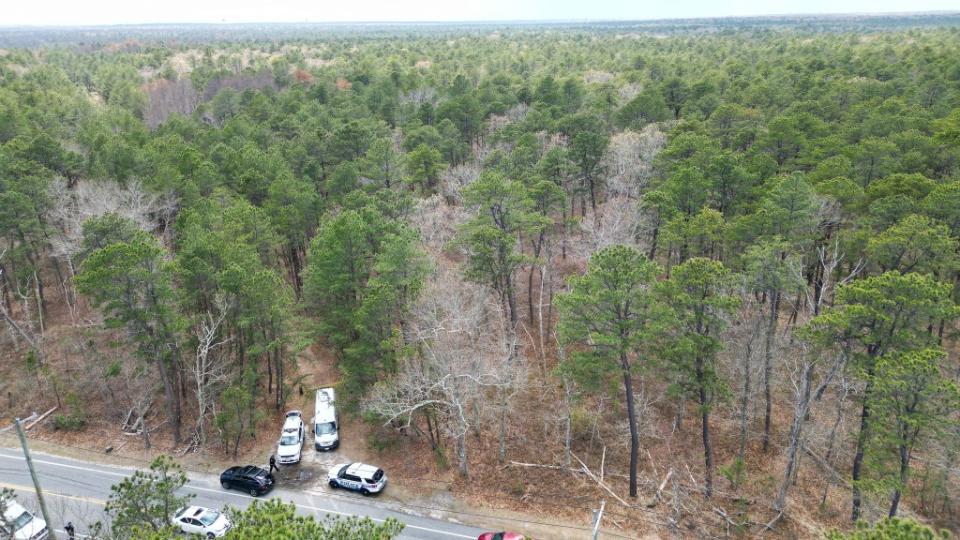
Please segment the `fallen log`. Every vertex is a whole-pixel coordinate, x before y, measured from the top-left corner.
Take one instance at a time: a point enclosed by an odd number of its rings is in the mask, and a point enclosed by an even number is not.
[[[851,487],[849,481],[835,469],[823,458],[817,454],[803,443],[801,447],[806,454],[810,456],[819,467],[833,476],[835,481],[847,487]]]
[[[12,423],[8,426],[0,429],[0,433],[4,433],[13,430],[16,424]],[[37,417],[37,412],[32,412],[30,416],[24,419],[21,419],[21,423],[30,421]]]
[[[656,490],[653,498],[651,502],[647,504],[647,508],[652,508],[656,506],[660,501],[662,492],[672,476],[675,470],[672,467]]]
[[[609,487],[603,482],[591,471],[589,469],[584,462],[571,452],[571,454],[581,465],[585,473],[619,502],[624,506],[629,508],[634,506],[625,501],[620,497]]]
[[[121,431],[126,431],[130,425],[131,416],[132,417],[136,407],[131,407],[128,411],[122,425]]]
[[[512,466],[532,468],[541,468],[569,472],[573,474],[586,474],[582,469],[556,465],[519,462],[510,460],[507,464],[500,467],[499,470],[502,470]],[[626,474],[606,472],[606,476],[610,476],[627,479],[630,477]],[[638,479],[638,483],[646,484],[650,484],[650,481]]]
[[[29,424],[24,427],[24,430],[28,430],[30,429],[50,415],[59,408],[55,406],[49,410],[41,415],[36,419]]]
[[[510,460],[508,466],[516,466],[532,468],[542,468],[556,470],[566,471],[579,474],[583,474],[583,470],[563,466],[542,464],[519,462]]]

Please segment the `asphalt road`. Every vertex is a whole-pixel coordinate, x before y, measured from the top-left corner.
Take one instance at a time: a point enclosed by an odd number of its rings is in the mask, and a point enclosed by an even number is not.
[[[33,452],[32,457],[45,493],[47,505],[59,537],[66,538],[61,528],[66,521],[72,521],[81,535],[86,531],[86,524],[105,519],[102,514],[103,506],[109,496],[111,485],[132,474],[134,469],[117,467],[47,455]],[[294,503],[299,512],[321,519],[326,515],[337,516],[361,516],[380,521],[392,516],[407,525],[400,537],[407,539],[432,540],[476,539],[482,530],[471,526],[390,508],[391,504],[340,490],[335,493],[314,489],[295,491],[280,487],[270,492],[267,497]],[[227,506],[244,508],[254,499],[248,495],[221,489],[217,476],[190,472],[189,481],[182,491],[194,494],[193,504],[216,508]],[[20,451],[0,448],[0,486],[15,489],[19,500],[30,509],[37,508],[32,482],[23,457]]]

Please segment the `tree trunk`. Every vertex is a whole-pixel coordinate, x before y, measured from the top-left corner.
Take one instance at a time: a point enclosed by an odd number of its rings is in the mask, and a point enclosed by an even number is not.
[[[168,371],[167,362],[162,359],[157,362],[157,366],[164,389],[167,405],[168,415],[173,429],[174,443],[178,445],[180,442],[180,405],[177,393]]]
[[[900,461],[899,478],[899,484],[894,490],[888,515],[888,517],[895,517],[897,513],[902,491],[908,481],[910,454],[906,446],[900,445],[898,448]]]
[[[771,380],[772,370],[773,341],[777,327],[779,303],[781,297],[779,291],[771,291],[769,319],[765,338],[764,359],[764,373],[763,378],[765,406],[763,443],[763,452],[766,453],[769,449],[771,426],[772,404]]]
[[[512,276],[508,275],[506,278],[506,294],[509,310],[511,324],[516,325],[518,319],[516,301],[516,296],[512,280]]]
[[[498,462],[501,464],[505,463],[506,437],[506,422],[507,400],[504,390],[500,388],[500,404],[498,434]]]
[[[696,361],[696,377],[698,388],[698,400],[701,412],[702,428],[702,439],[705,463],[705,496],[708,500],[712,496],[713,478],[713,454],[709,430],[709,407],[703,363],[703,359],[699,358]]]
[[[138,420],[142,431],[144,446],[147,450],[151,449],[151,443],[149,435],[149,430],[146,425],[144,416],[145,414],[145,410],[147,407],[142,405],[138,405]]]
[[[795,407],[793,421],[791,426],[790,439],[787,455],[787,463],[784,471],[784,475],[774,506],[777,512],[782,513],[785,507],[787,495],[793,479],[797,463],[797,458],[801,444],[802,429],[804,420],[808,411],[813,381],[814,362],[808,361],[804,366],[803,380],[801,390]]]
[[[466,429],[460,434],[459,434],[456,440],[456,446],[458,458],[458,466],[459,474],[463,477],[468,477],[468,466],[466,444]]]
[[[0,264],[0,292],[2,292],[2,297],[0,300],[8,309],[12,309],[12,303],[10,295],[11,283],[8,277],[11,274],[5,269],[3,264]],[[8,286],[2,286],[5,281]]]
[[[709,499],[712,495],[712,491],[713,483],[712,479],[713,475],[713,453],[710,440],[709,425],[709,410],[705,403],[706,398],[704,389],[700,388],[702,426],[702,438],[704,450],[705,466],[705,498]]]
[[[820,307],[822,300],[822,296],[824,285],[824,271],[823,264],[821,263],[816,265],[813,282],[813,291],[814,295],[813,300],[813,315],[816,316],[820,314]]]
[[[72,313],[73,304],[72,299],[67,288],[65,279],[58,260],[53,257],[47,257],[53,267],[64,299],[69,309]]]
[[[596,215],[596,208],[597,204],[595,190],[596,192],[595,182],[591,175],[591,177],[588,177],[587,181],[589,189],[591,208],[592,212]]]
[[[543,305],[545,270],[546,264],[539,267],[539,280],[538,303],[538,312],[537,316],[538,324],[539,356],[541,371],[541,377],[546,381],[546,358],[545,347]],[[549,259],[549,252],[547,256]]]
[[[747,343],[743,359],[743,380],[742,393],[740,401],[740,432],[738,452],[738,459],[741,464],[745,463],[745,457],[748,423],[749,396],[751,391],[751,362],[754,340],[758,333],[761,325],[761,320],[757,316],[757,320],[750,338]],[[740,474],[738,471],[737,484],[740,480]]]
[[[273,393],[274,389],[274,367],[273,358],[270,350],[268,348],[265,352],[266,358],[265,364],[267,369],[268,380],[267,391],[266,389],[268,395]],[[267,333],[266,329],[261,329],[260,333],[265,343],[270,343],[270,339]],[[277,373],[277,377],[279,378],[279,373]]]
[[[562,380],[564,388],[565,405],[566,409],[564,432],[564,464],[569,467],[571,463],[572,424],[572,388],[570,382],[565,375]]]
[[[552,273],[550,276],[551,280],[548,282],[548,292],[547,315],[547,326],[552,327],[553,313],[554,285],[553,282]]]
[[[47,312],[46,307],[46,301],[43,294],[43,288],[42,283],[36,271],[33,274],[35,283],[35,293],[37,300],[38,312],[37,310],[40,334],[42,338],[45,332],[44,314]]]
[[[827,438],[827,450],[824,456],[824,462],[830,465],[835,446],[837,432],[843,417],[844,404],[847,393],[847,388],[845,380],[841,378],[841,384],[842,392],[837,400],[835,420],[831,429],[830,433]],[[821,498],[821,506],[825,505],[830,483],[825,483],[823,494]]]
[[[534,319],[533,291],[533,275],[537,265],[531,264],[528,276],[528,319],[532,325]]]
[[[276,363],[277,380],[276,383],[276,392],[277,406],[278,410],[282,408],[285,403],[284,384],[284,375],[282,357],[282,352],[279,348],[274,352]]]
[[[291,244],[290,248],[293,267],[293,279],[294,291],[297,299],[299,299],[301,295],[302,285],[302,280],[301,276],[302,272],[302,264],[300,252],[299,240],[296,242]]]
[[[865,452],[865,447],[869,430],[869,422],[870,416],[869,403],[869,399],[871,383],[868,378],[867,387],[864,394],[864,401],[861,413],[860,424],[857,440],[857,445],[852,468],[852,503],[851,520],[855,522],[859,519],[861,514],[862,496],[861,490],[859,484],[862,474],[862,469]]]
[[[634,400],[632,389],[632,375],[630,371],[630,367],[625,353],[621,353],[620,358],[626,396],[627,412],[631,438],[630,451],[629,493],[630,497],[637,497],[637,476],[638,454],[639,440]]]
[[[648,252],[648,259],[655,260],[655,257],[658,246],[658,242],[660,229],[660,221],[658,215],[656,222],[653,227],[650,248]]]

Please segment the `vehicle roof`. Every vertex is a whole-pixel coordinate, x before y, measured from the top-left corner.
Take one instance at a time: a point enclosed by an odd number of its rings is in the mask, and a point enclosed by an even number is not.
[[[318,408],[314,419],[314,423],[321,423],[332,422],[336,421],[336,415],[335,410],[331,407],[325,407],[321,408]]]
[[[176,514],[176,517],[188,516],[193,517],[197,517],[202,514],[206,512],[217,512],[216,510],[209,508],[196,505],[192,505],[194,506],[189,506],[182,509]]]
[[[322,388],[317,390],[316,394],[315,411],[315,415],[314,422],[334,421],[335,417],[335,392],[333,388]]]
[[[12,521],[23,513],[27,511],[26,509],[15,500],[7,500],[4,515],[8,521]]]
[[[319,388],[316,392],[316,401],[319,403],[326,403],[335,401],[335,389],[331,387],[327,387],[325,388]]]
[[[259,467],[252,465],[246,465],[248,466],[241,467],[238,473],[251,476],[257,476],[261,474],[266,474],[267,471]]]
[[[350,463],[346,469],[346,473],[366,478],[371,478],[379,468],[374,466],[361,463]]]
[[[297,431],[303,424],[301,416],[288,416],[285,421],[283,425],[283,431]]]

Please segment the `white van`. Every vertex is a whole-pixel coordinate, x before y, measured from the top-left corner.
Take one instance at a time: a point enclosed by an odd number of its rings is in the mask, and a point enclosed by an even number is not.
[[[31,514],[15,500],[9,499],[4,502],[4,519],[0,521],[0,537],[18,540],[44,540],[50,535],[45,520]]]
[[[315,450],[332,450],[337,448],[339,444],[339,426],[338,417],[335,405],[335,393],[334,388],[320,388],[316,392],[315,414],[313,420],[315,443]]]

